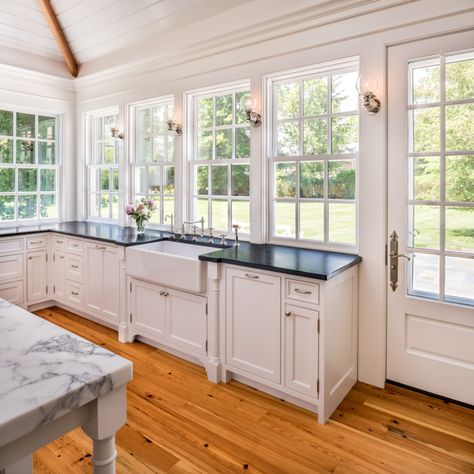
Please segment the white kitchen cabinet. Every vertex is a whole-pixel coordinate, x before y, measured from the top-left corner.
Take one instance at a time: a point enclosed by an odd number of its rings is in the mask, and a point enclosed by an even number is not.
[[[116,247],[106,245],[86,243],[85,246],[86,255],[85,286],[85,309],[101,319],[114,324],[118,324],[120,299],[120,262]]]
[[[19,279],[23,278],[24,274],[24,254],[13,254],[11,255],[6,255],[0,256],[0,281],[7,281]]]
[[[318,324],[319,320],[319,312],[315,310],[303,308],[294,305],[286,304],[284,310],[284,363],[285,367],[284,374],[284,384],[287,388],[312,397],[317,397],[318,393],[317,387],[319,354],[318,348],[319,342]]]
[[[59,301],[64,301],[66,298],[66,254],[61,251],[55,251],[53,254],[52,270],[52,274],[53,294],[54,298]]]
[[[28,302],[38,301],[46,299],[48,293],[47,280],[47,252],[45,251],[29,252],[27,255],[27,296]]]
[[[233,268],[227,268],[226,275],[226,361],[229,366],[277,383],[281,381],[281,362],[280,289],[281,281],[280,277],[256,272],[251,269],[245,270]]]
[[[129,309],[131,320],[131,329],[132,339],[136,336],[142,336],[186,354],[196,357],[204,356],[207,352],[207,298],[187,292],[172,289],[133,278],[129,282],[130,295],[129,302]]]
[[[153,284],[135,279],[130,282],[130,300],[129,304],[132,328],[137,333],[157,341],[162,341],[165,336],[165,322],[166,300],[163,294],[166,288]]]
[[[19,281],[0,283],[0,298],[10,302],[11,304],[19,305],[23,304],[24,300],[24,284],[23,280],[19,280]]]
[[[205,355],[207,351],[206,347],[207,331],[207,298],[178,290],[165,289],[166,309],[166,319],[167,337],[170,342],[184,351],[190,354],[201,355]]]

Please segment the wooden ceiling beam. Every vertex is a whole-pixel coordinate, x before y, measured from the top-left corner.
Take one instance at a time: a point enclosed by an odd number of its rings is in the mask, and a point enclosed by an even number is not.
[[[51,4],[49,0],[38,0],[38,3],[44,15],[55,38],[58,46],[62,54],[66,64],[71,74],[75,78],[78,74],[78,65],[71,50]]]

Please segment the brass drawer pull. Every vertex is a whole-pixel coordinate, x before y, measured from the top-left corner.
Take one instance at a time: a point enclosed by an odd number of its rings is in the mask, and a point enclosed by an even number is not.
[[[311,295],[312,293],[312,291],[308,290],[304,290],[297,288],[295,288],[295,292],[301,294],[307,295]]]
[[[34,244],[41,244],[44,242],[41,240],[37,241],[32,241],[29,243]]]
[[[101,246],[97,245],[94,247],[98,250],[105,250],[106,248],[105,246]]]
[[[71,294],[74,296],[79,296],[79,293],[77,292],[71,291]]]
[[[292,312],[290,311],[286,312],[285,313],[286,318],[287,317],[291,317],[292,316]]]
[[[62,240],[56,240],[56,243],[58,244],[62,244],[65,242]]]
[[[71,267],[76,269],[80,267],[77,265],[71,265]]]
[[[259,278],[259,276],[250,274],[249,273],[245,273],[245,277],[251,279],[258,280]]]

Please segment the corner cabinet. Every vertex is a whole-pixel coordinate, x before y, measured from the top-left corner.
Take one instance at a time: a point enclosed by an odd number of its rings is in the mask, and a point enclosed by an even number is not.
[[[262,270],[225,265],[223,284],[224,313],[221,319],[221,337],[225,344],[222,379],[226,381],[233,378],[296,404],[317,412],[319,422],[324,423],[357,380],[357,265],[327,281],[317,280]]]
[[[89,312],[97,317],[115,325],[119,322],[120,287],[120,260],[117,247],[112,245],[104,245],[101,243],[85,243],[85,310]]]

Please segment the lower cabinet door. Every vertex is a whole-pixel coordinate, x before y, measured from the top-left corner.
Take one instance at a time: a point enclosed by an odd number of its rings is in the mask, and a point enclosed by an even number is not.
[[[38,251],[36,252],[29,252],[27,255],[27,298],[29,302],[46,299],[47,295],[47,268],[46,251]]]
[[[207,331],[207,298],[176,290],[165,289],[166,311],[166,327],[167,339],[174,345],[179,347],[185,352],[196,355],[205,355],[207,351],[206,347]]]
[[[318,369],[318,344],[319,340],[318,327],[319,312],[315,310],[310,310],[301,308],[291,305],[286,305],[284,313],[285,349],[285,379],[284,383],[286,387],[300,393],[314,397],[318,396],[317,391]]]
[[[244,370],[248,373],[281,384],[281,325],[280,302],[281,293],[280,284],[280,277],[255,272],[251,269],[245,270],[227,268],[226,273],[226,362],[229,366]]]
[[[162,340],[165,335],[165,322],[166,298],[164,295],[165,289],[159,286],[138,280],[131,280],[131,295],[130,310],[132,321],[132,327],[142,335],[158,340]]]
[[[53,293],[55,299],[59,301],[64,301],[66,298],[66,256],[64,252],[56,251],[53,255],[52,273]]]
[[[20,281],[0,283],[0,298],[5,300],[13,304],[18,305],[22,304],[24,301],[24,283],[22,279]]]

